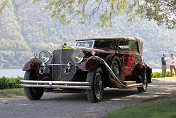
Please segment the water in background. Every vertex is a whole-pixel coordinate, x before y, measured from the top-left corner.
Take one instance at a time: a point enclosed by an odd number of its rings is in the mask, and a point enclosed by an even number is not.
[[[22,69],[0,69],[0,77],[5,76],[6,77],[13,78],[20,77],[24,77],[24,73],[26,72],[22,71]]]
[[[161,72],[163,70],[161,69],[152,69],[152,72]],[[170,69],[166,69],[166,71],[170,71]]]

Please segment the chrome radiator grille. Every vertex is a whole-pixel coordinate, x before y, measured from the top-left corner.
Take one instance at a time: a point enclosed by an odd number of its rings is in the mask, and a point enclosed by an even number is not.
[[[67,67],[68,66],[63,66],[53,65],[52,73],[52,77],[54,81],[67,81],[71,80],[74,76],[76,69],[76,68],[73,61],[72,62],[71,56],[74,50],[75,49],[61,49],[57,50],[54,50],[53,53],[53,57],[52,64],[66,64],[70,63],[72,64],[71,69],[72,70],[68,73],[65,72],[65,71]]]

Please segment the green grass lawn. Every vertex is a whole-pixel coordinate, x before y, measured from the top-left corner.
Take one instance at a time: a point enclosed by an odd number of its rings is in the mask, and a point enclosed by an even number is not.
[[[24,95],[24,88],[16,88],[14,89],[6,89],[0,90],[1,95],[0,96],[12,96],[17,95],[15,96]]]
[[[139,105],[136,105],[123,108],[112,113],[107,115],[105,118],[176,118],[176,91],[173,91],[172,93],[166,96],[159,96],[154,98],[146,99]],[[152,80],[167,80],[176,79],[176,77],[168,77],[164,78],[155,78]]]
[[[176,118],[176,102],[159,102],[155,103],[150,103],[142,105],[137,105],[123,108],[118,111],[116,111],[112,113],[105,117],[106,118]]]

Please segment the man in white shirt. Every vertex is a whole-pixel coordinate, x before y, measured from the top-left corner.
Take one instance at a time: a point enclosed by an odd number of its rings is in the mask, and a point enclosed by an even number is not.
[[[176,75],[175,61],[175,58],[173,54],[174,53],[171,53],[171,57],[169,58],[169,62],[171,74],[171,78],[173,75],[173,68],[174,70]]]

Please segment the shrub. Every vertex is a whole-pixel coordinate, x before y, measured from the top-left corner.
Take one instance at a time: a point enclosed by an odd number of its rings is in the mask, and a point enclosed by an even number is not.
[[[19,80],[23,80],[23,78],[19,77],[15,78],[11,78],[1,77],[0,80],[0,89],[5,89],[16,88],[20,88],[19,81]]]
[[[152,78],[161,78],[162,76],[162,72],[152,72]],[[171,72],[169,71],[166,72],[166,77],[171,77]],[[174,72],[173,73],[174,75]]]
[[[160,72],[152,72],[152,78],[158,78],[162,77],[162,73]]]

